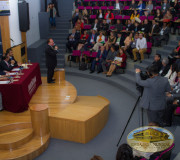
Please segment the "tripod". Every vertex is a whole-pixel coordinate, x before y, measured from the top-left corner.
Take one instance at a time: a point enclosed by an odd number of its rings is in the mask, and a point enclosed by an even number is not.
[[[128,125],[135,110],[138,104],[141,97],[141,96],[140,94],[137,100],[131,113],[129,118],[123,131],[117,144],[117,148],[118,147],[121,140],[123,136]],[[142,111],[142,127],[143,125],[143,109]]]

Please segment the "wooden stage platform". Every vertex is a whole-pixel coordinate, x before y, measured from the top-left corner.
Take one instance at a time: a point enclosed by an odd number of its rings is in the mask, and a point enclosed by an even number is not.
[[[81,143],[87,143],[99,134],[99,133],[105,126],[108,119],[109,109],[109,100],[103,97],[99,96],[77,96],[77,91],[75,87],[70,83],[64,80],[58,81],[54,84],[50,84],[46,83],[46,78],[42,76],[42,84],[37,91],[29,103],[30,109],[22,113],[12,113],[5,111],[0,112],[0,160],[15,159],[21,160],[32,159],[40,154],[47,148],[50,137],[65,140]],[[34,126],[33,121],[41,117],[35,114],[41,114],[44,119],[44,110],[47,110],[48,118],[48,124],[42,124],[46,122],[42,121],[41,124],[47,126],[48,130],[43,136],[40,132],[40,136],[35,135],[33,130],[37,128],[37,126]],[[38,108],[40,103],[40,106],[46,106],[42,113],[32,110]],[[41,119],[40,119],[35,122],[40,123]],[[37,116],[36,118],[32,118],[32,115]]]

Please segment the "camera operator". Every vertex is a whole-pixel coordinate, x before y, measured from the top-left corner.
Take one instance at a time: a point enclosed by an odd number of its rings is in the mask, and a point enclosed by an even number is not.
[[[144,91],[140,102],[140,106],[145,109],[147,110],[148,121],[151,122],[156,122],[160,124],[164,123],[163,122],[163,117],[166,105],[166,92],[169,92],[171,89],[170,85],[167,79],[168,78],[166,78],[159,76],[159,71],[157,66],[155,65],[154,65],[148,68],[148,74],[150,78],[149,78],[145,80],[141,80],[141,78],[140,74],[141,70],[140,69],[136,69],[136,83],[141,86],[144,87]]]

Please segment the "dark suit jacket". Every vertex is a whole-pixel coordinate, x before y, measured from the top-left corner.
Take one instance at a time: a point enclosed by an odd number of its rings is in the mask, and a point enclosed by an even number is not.
[[[18,66],[17,62],[14,57],[13,55],[8,62],[10,64],[11,64],[11,60],[14,60],[15,62],[14,67],[17,67]]]
[[[157,66],[159,71],[160,71],[162,67],[162,63],[160,59],[159,61],[156,62],[155,60],[152,64],[152,65],[156,65]]]
[[[55,50],[50,46],[48,44],[45,50],[46,62],[46,67],[49,68],[55,68],[57,65],[57,59],[56,54],[59,52]]]
[[[1,70],[4,71],[4,70],[6,71],[10,71],[15,67],[11,65],[8,66],[4,60],[0,62]],[[7,63],[8,63],[8,62],[7,61]]]
[[[165,30],[164,31],[162,36],[161,34],[162,39],[168,40],[169,38],[169,34],[170,30],[167,26]]]
[[[164,2],[161,7],[161,11],[165,10],[164,9],[164,7],[166,7],[165,12],[166,14],[167,10],[169,10],[170,6],[170,5],[168,2],[165,6]]]
[[[98,32],[100,29],[100,24],[98,22],[96,27],[97,29]],[[95,22],[91,27],[91,29],[93,29],[95,24]]]
[[[90,36],[88,38],[87,42],[90,43],[92,36],[92,34],[90,34]],[[94,41],[96,44],[97,35],[96,33],[94,37]]]
[[[149,24],[145,24],[141,26],[141,31],[145,33],[147,33],[151,32],[150,28],[151,30],[151,25]]]
[[[166,66],[161,68],[162,72],[160,75],[164,77],[168,72],[170,68],[170,65],[166,65]]]
[[[159,25],[155,25],[154,30],[153,28],[153,33],[159,33],[160,29]],[[152,24],[150,31],[151,33],[152,29],[153,25]]]
[[[105,30],[106,32],[109,28],[109,25],[107,23],[105,24],[102,23],[100,27],[100,30]]]
[[[105,60],[106,60],[107,54],[108,53],[105,49],[102,55],[102,59]],[[101,50],[99,50],[97,55],[96,58],[100,58],[101,52]]]
[[[75,33],[75,34],[74,38],[76,43],[78,43],[78,41],[80,38],[78,33]],[[70,37],[72,33],[70,33],[67,38],[68,42],[69,40],[69,35]]]

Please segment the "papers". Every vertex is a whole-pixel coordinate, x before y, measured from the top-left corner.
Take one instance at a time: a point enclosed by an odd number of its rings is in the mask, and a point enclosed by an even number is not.
[[[115,57],[114,61],[122,62],[122,58],[120,57]]]
[[[10,73],[6,74],[11,76],[12,75],[17,75],[16,71],[15,73]]]
[[[0,81],[0,84],[9,84],[11,82],[9,81]]]
[[[11,71],[20,71],[20,68],[15,68]]]

